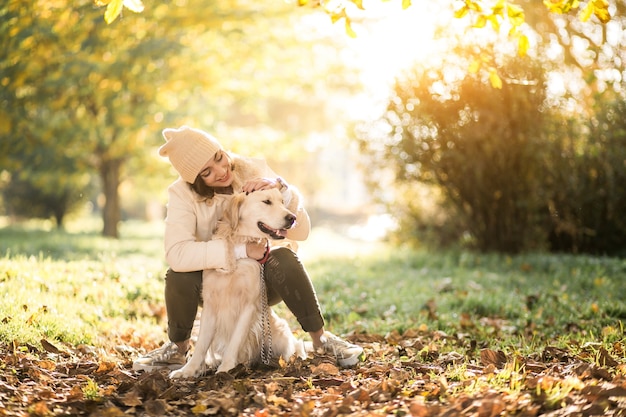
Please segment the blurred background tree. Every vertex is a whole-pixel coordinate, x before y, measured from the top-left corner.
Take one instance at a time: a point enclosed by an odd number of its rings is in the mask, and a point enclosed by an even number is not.
[[[287,24],[294,13],[291,7],[279,2],[260,7],[255,3],[193,1],[176,4],[153,4],[141,14],[129,13],[108,26],[102,18],[102,11],[89,0],[70,2],[60,0],[52,3],[11,1],[1,6],[3,50],[0,58],[3,90],[0,102],[2,166],[10,175],[4,197],[9,212],[30,215],[18,209],[22,204],[15,189],[28,182],[33,200],[74,188],[74,196],[92,196],[85,188],[95,182],[72,180],[66,171],[98,175],[96,185],[100,191],[94,203],[101,210],[104,236],[116,237],[123,210],[119,191],[122,183],[132,177],[153,179],[158,170],[164,178],[168,169],[154,170],[155,158],[150,156],[162,142],[159,132],[169,124],[194,123],[220,134],[222,125],[243,127],[243,131],[225,144],[241,151],[257,151],[268,140],[274,141],[271,156],[277,160],[294,152],[288,138],[325,128],[321,94],[339,80],[340,76],[322,77],[337,67],[327,59],[316,60],[310,53],[304,62],[298,48],[306,48],[306,41],[298,38],[292,24]],[[70,204],[56,207],[55,212],[71,212]],[[309,97],[295,108],[293,98]],[[277,121],[272,129],[266,128],[268,118]],[[318,44],[320,54],[329,48]],[[342,88],[349,88],[350,82],[341,82]],[[63,219],[65,213],[57,213],[57,220]],[[127,171],[131,163],[136,172]],[[136,181],[137,189],[146,188]],[[291,116],[282,117],[288,109]]]

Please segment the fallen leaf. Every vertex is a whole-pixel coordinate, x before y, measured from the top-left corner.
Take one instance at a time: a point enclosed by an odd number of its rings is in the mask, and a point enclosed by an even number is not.
[[[328,363],[320,363],[319,365],[311,367],[311,371],[313,375],[339,375],[339,370],[335,365]]]
[[[51,353],[58,354],[62,352],[57,348],[57,347],[47,340],[45,339],[41,339],[40,342],[45,350]]]
[[[486,366],[492,364],[498,368],[501,368],[507,361],[506,355],[501,351],[496,351],[489,349],[484,349],[480,351],[480,355],[481,363]]]

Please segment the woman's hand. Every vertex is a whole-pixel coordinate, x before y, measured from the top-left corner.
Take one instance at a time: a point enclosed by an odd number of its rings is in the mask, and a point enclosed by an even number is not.
[[[248,257],[257,260],[261,260],[265,255],[266,247],[267,243],[265,241],[260,243],[256,243],[252,242],[246,243],[246,250]]]
[[[280,189],[281,185],[276,179],[262,178],[258,178],[247,181],[242,188],[242,192],[250,193],[259,190],[263,190],[267,189],[276,188]]]

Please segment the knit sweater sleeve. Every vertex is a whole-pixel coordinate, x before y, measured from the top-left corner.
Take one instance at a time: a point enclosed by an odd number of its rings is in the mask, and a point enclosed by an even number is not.
[[[230,244],[222,240],[211,240],[211,233],[221,213],[217,204],[207,208],[204,202],[199,202],[197,197],[185,182],[179,180],[168,188],[168,201],[165,225],[164,245],[166,261],[172,270],[178,272],[187,272],[208,269],[221,269],[228,270],[231,266],[233,249]],[[198,229],[201,225],[204,236],[198,236]]]

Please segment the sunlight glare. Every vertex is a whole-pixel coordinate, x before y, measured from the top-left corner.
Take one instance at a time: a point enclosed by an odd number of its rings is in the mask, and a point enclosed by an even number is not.
[[[338,35],[344,37],[346,43],[340,57],[347,65],[358,68],[364,92],[355,99],[356,104],[350,107],[349,113],[358,118],[373,116],[380,113],[397,77],[403,72],[416,66],[426,68],[435,64],[451,49],[451,39],[462,31],[465,23],[453,18],[452,2],[444,1],[423,1],[403,10],[400,1],[376,1],[364,2],[364,10],[350,9],[349,13],[353,29],[357,33],[355,38],[348,37],[343,31],[343,25],[338,22],[333,25]]]
[[[399,2],[383,2],[377,1],[367,5],[362,17],[354,17],[353,29],[357,32],[357,37],[348,41],[348,47],[352,48],[363,57],[364,80],[369,84],[387,83],[392,81],[401,71],[417,64],[427,64],[438,56],[439,52],[448,48],[445,39],[436,36],[437,27],[452,26],[452,13],[450,8],[445,6],[445,2],[430,1],[422,2],[403,11]]]

